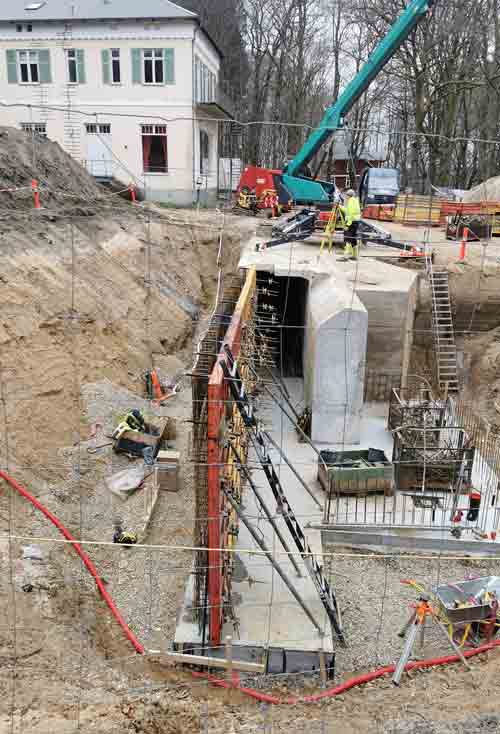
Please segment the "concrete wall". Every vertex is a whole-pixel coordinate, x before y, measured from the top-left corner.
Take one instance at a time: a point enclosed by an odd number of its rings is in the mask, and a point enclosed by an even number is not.
[[[68,31],[63,23],[33,22],[33,32],[16,33],[16,24],[0,22],[0,101],[9,106],[2,110],[2,124],[18,127],[23,123],[45,123],[49,138],[55,141],[83,164],[88,160],[91,143],[84,124],[97,122],[111,125],[111,135],[106,137],[106,144],[111,151],[110,164],[112,175],[127,185],[133,180],[147,198],[178,204],[192,204],[196,197],[199,169],[199,125],[205,128],[210,138],[210,175],[203,178],[201,201],[211,200],[217,191],[217,123],[209,120],[198,123],[193,84],[193,69],[195,53],[217,78],[219,73],[220,57],[209,40],[193,21],[164,20],[154,24],[145,20],[74,22]],[[132,83],[132,52],[133,48],[168,48],[174,51],[175,83],[157,85]],[[8,83],[6,53],[8,49],[38,50],[47,49],[50,53],[51,83]],[[141,124],[166,124],[168,140],[168,173],[143,173]],[[103,49],[119,48],[121,57],[121,84],[112,84],[104,82],[101,53]],[[85,83],[69,84],[66,53],[69,48],[82,49],[85,56]]]
[[[312,440],[319,443],[340,443],[357,444],[360,439],[360,422],[363,403],[363,394],[368,325],[368,312],[357,297],[332,276],[311,283],[307,308],[307,325],[304,358],[304,377],[305,401],[312,411]]]
[[[408,372],[410,356],[413,339],[413,330],[418,291],[417,286],[417,278],[413,273],[413,278],[405,278],[408,282],[399,290],[393,286],[391,290],[378,288],[370,288],[369,284],[360,283],[356,290],[357,295],[369,314],[369,325],[366,364],[366,369],[370,371],[391,374],[401,373],[404,382]]]

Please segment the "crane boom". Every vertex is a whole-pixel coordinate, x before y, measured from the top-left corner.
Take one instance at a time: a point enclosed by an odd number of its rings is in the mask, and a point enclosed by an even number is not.
[[[379,43],[365,64],[330,108],[326,112],[319,126],[309,137],[293,159],[283,171],[282,183],[292,199],[298,202],[314,202],[329,201],[332,188],[304,176],[304,167],[314,156],[325,142],[339,129],[343,126],[343,118],[361,96],[407,38],[411,32],[426,15],[436,0],[412,0],[384,38]]]

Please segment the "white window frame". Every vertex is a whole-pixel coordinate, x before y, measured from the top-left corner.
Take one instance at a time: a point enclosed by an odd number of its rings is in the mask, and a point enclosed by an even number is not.
[[[40,84],[40,70],[39,55],[37,50],[29,49],[17,50],[17,56],[18,78],[20,84],[28,85],[33,84]],[[22,66],[26,64],[27,70],[28,80],[25,82],[22,78]],[[37,79],[33,81],[32,78],[32,66],[36,64],[37,72]],[[32,63],[31,59],[33,56],[36,63]],[[25,57],[27,61],[21,61]]]
[[[28,134],[35,135],[42,137],[47,138],[47,127],[46,123],[30,122],[20,123],[22,131]]]
[[[70,49],[66,49],[67,80],[69,84],[79,84],[78,66],[77,49],[72,48]],[[71,78],[71,64],[74,64],[74,74],[75,78],[73,81]]]
[[[164,49],[154,48],[147,49],[141,49],[142,71],[142,83],[149,86],[164,86]],[[152,66],[152,75],[153,81],[151,82],[146,81],[146,60],[151,60]],[[156,76],[156,61],[161,60],[161,81],[157,81]]]
[[[144,160],[142,161],[144,175],[162,175],[164,176],[169,174],[168,144],[168,129],[166,124],[141,124],[141,144],[143,136],[154,137],[165,137],[167,140],[166,167],[165,171],[145,171]]]
[[[114,85],[118,85],[122,84],[122,77],[121,54],[119,48],[112,48],[109,50],[110,56],[110,83]],[[117,81],[115,80],[114,67],[115,62],[119,63],[118,64],[118,70],[119,80]]]
[[[86,123],[85,125],[87,134],[106,135],[111,135],[111,124],[107,123]]]

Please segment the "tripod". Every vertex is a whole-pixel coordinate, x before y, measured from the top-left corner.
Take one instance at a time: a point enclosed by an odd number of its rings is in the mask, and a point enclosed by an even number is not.
[[[445,626],[432,608],[429,603],[429,595],[422,593],[419,597],[417,606],[415,610],[408,621],[400,632],[398,636],[405,638],[405,645],[392,677],[392,681],[395,685],[399,685],[401,680],[402,675],[410,657],[418,634],[420,633],[420,643],[423,647],[426,621],[428,617],[437,624],[456,654],[458,655],[466,668],[470,668],[462,652],[453,639],[449,636]]]

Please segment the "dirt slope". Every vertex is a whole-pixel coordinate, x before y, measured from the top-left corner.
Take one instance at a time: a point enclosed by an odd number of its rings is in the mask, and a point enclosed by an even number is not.
[[[144,396],[143,372],[153,364],[167,375],[189,369],[192,359],[192,338],[201,316],[212,307],[217,283],[220,213],[165,210],[152,205],[134,206],[98,187],[85,171],[52,142],[32,139],[14,130],[0,129],[0,188],[24,187],[21,191],[0,193],[0,462],[76,534],[110,540],[113,508],[103,488],[103,478],[115,470],[113,454],[92,458],[85,450],[90,431],[89,405],[97,403],[97,387],[104,385],[111,397],[127,391],[131,402]],[[106,660],[131,655],[75,554],[60,544],[41,541],[60,538],[46,520],[0,482],[0,566],[0,604],[6,612],[0,631],[0,731],[4,731],[14,715],[14,730],[25,730],[22,716],[32,709],[34,730],[53,715],[51,704],[58,706],[53,729],[58,734],[72,730],[87,677],[92,679]],[[142,637],[148,622],[151,590],[145,583],[145,558],[139,554],[129,557],[97,549],[91,554],[128,621]],[[190,569],[190,558],[160,558],[157,594],[161,602],[149,618],[161,629],[163,644],[172,633],[176,609]],[[152,531],[155,543],[190,544],[193,519],[192,487],[186,471],[184,493],[160,505]],[[185,390],[168,412],[179,419],[179,448],[187,464],[190,390]],[[224,269],[233,272],[239,254],[240,222],[224,229]],[[35,211],[30,186],[33,170],[42,184],[42,210]],[[115,403],[98,404],[93,415],[113,424]],[[33,562],[23,556],[31,541],[42,549],[42,560]],[[17,536],[9,544],[6,535]]]

